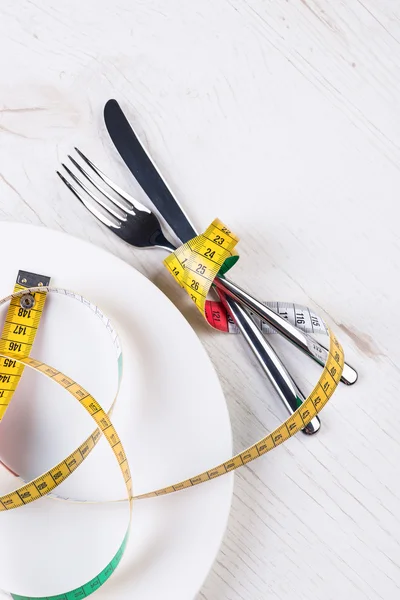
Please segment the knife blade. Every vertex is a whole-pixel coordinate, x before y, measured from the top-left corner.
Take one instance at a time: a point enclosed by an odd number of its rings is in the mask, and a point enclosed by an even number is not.
[[[196,236],[197,234],[188,216],[181,207],[166,182],[149,156],[146,150],[134,133],[120,106],[116,100],[112,99],[105,104],[104,113],[105,123],[109,134],[124,161],[138,182],[151,200],[154,205],[180,240],[184,243]]]

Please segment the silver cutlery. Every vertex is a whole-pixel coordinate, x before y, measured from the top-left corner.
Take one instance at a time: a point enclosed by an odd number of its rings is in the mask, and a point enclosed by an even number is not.
[[[104,116],[106,127],[115,146],[127,166],[155,206],[180,240],[184,243],[197,234],[194,227],[176,199],[167,183],[133,130],[117,101],[111,98],[106,104],[104,110]],[[217,284],[219,289],[246,306],[263,320],[267,322],[297,347],[321,365],[326,363],[328,352],[326,348],[309,335],[299,330],[247,292],[226,278],[220,278]],[[346,363],[343,370],[341,381],[349,385],[355,383],[357,379],[357,372]]]
[[[157,247],[173,252],[175,248],[164,235],[157,217],[145,206],[133,198],[114,182],[80,151],[76,149],[79,156],[90,168],[114,192],[114,196],[96,181],[91,174],[78,163],[73,157],[68,156],[76,170],[88,181],[92,188],[78,176],[66,165],[62,164],[69,180],[57,170],[57,173],[63,182],[94,216],[118,236],[131,245],[138,247]],[[305,397],[292,378],[272,347],[267,341],[260,330],[245,309],[227,296],[225,301],[241,331],[289,412],[293,413],[303,401]],[[314,434],[320,427],[320,421],[317,416],[302,430],[308,434]],[[101,194],[94,193],[93,188]],[[84,195],[77,189],[83,190]]]

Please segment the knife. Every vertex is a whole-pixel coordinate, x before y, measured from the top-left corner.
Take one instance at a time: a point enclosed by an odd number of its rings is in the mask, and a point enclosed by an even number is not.
[[[104,109],[104,117],[107,130],[116,148],[127,166],[149,198],[177,236],[183,243],[198,235],[196,230],[179,204],[156,166],[132,129],[117,101],[113,99],[107,102]],[[221,290],[217,290],[226,307],[235,321],[259,362],[272,383],[289,412],[293,413],[305,398],[272,347],[267,341],[258,327],[244,308],[234,299],[227,297]],[[312,434],[320,429],[320,421],[317,415],[303,431],[308,434]]]

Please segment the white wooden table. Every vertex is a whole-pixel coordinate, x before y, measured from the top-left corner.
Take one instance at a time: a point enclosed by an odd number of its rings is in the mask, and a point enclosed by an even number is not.
[[[303,302],[325,317],[343,342],[348,360],[358,368],[361,380],[352,388],[341,387],[322,415],[323,429],[312,439],[300,435],[237,474],[230,522],[218,559],[198,598],[204,600],[398,599],[400,591],[399,365],[399,303],[400,67],[400,9],[397,0],[281,0],[184,1],[136,0],[52,2],[48,0],[1,0],[0,15],[0,218],[59,229],[101,245],[139,269],[171,297],[195,328],[211,356],[222,381],[230,408],[236,448],[244,448],[284,418],[285,412],[239,337],[212,334],[164,269],[158,251],[132,251],[95,222],[59,183],[54,171],[76,144],[101,164],[109,164],[109,173],[132,190],[132,179],[109,142],[102,120],[102,108],[106,99],[116,97],[132,117],[157,162],[199,229],[219,215],[241,238],[241,260],[235,268],[235,279],[264,299]],[[319,369],[282,343],[290,370],[306,385],[314,382]]]

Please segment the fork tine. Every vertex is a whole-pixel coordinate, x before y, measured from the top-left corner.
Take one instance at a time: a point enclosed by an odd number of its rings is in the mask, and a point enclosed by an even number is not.
[[[136,209],[136,210],[144,212],[151,213],[151,211],[141,203],[133,198],[131,195],[124,191],[121,187],[116,184],[102,171],[75,146],[75,150],[79,155],[93,171],[97,174],[99,178],[103,180],[113,191],[127,202],[132,210]]]
[[[57,174],[63,182],[85,207],[99,220],[105,225],[111,229],[121,229],[122,223],[117,219],[106,209],[105,210],[109,213],[109,217],[105,215],[98,210],[95,205],[93,206],[82,196],[79,193],[75,187],[57,170],[56,172]],[[67,171],[71,172],[67,168]]]
[[[120,221],[127,221],[127,216],[125,212],[114,205],[110,206],[103,201],[101,197],[96,197],[90,189],[63,163],[62,164],[63,167],[74,181],[98,204],[100,205],[109,213],[116,219]]]
[[[115,205],[121,210],[125,213],[136,214],[133,209],[132,205],[125,201],[122,203],[118,198],[114,198],[109,194],[107,190],[100,186],[82,167],[71,155],[67,155],[73,164],[86,179],[103,195],[114,205]]]

